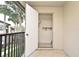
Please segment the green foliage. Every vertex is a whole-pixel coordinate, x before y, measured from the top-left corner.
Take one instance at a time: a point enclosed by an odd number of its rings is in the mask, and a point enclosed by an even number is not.
[[[18,24],[19,23],[18,18],[18,14],[12,13],[9,18],[8,20],[10,21],[14,21],[13,22]]]
[[[13,11],[5,5],[0,5],[0,13],[5,14],[3,15],[8,15],[9,17],[10,13],[14,12]]]
[[[15,5],[17,4],[15,4],[11,1],[6,1],[6,4],[8,5],[0,5],[0,13],[5,14],[3,15],[8,15],[9,17],[9,19],[8,20],[18,24],[19,23],[19,19],[20,19],[22,23],[23,21],[24,13],[20,8]]]

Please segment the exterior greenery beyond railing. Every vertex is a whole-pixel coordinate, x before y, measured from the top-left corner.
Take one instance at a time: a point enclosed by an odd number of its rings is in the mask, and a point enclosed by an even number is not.
[[[18,33],[14,33],[4,34],[0,34],[0,57],[20,57],[24,54],[25,48],[25,33],[24,32],[20,32]]]

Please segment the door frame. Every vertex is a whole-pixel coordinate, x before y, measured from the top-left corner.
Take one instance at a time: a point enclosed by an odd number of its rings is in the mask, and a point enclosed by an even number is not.
[[[53,50],[53,13],[38,13],[38,49],[39,47],[39,38],[40,40],[39,35],[39,15],[42,14],[50,14],[52,17],[51,19],[52,23],[51,21],[52,27],[52,38],[51,43],[51,47]]]

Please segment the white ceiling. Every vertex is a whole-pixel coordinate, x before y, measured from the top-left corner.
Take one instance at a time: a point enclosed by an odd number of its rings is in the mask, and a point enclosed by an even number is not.
[[[34,7],[53,7],[64,6],[65,1],[64,3],[64,1],[27,1],[29,2],[25,2]]]

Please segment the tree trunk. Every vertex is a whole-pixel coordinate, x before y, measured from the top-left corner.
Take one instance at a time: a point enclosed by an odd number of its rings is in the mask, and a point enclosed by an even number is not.
[[[15,32],[17,32],[18,28],[18,23],[16,21],[15,26]]]
[[[6,22],[5,24],[6,20],[6,15],[4,13],[4,29],[6,34]]]
[[[21,18],[19,18],[19,23],[20,27],[19,25],[20,29],[20,33],[22,31],[21,28],[22,30],[21,25]]]

